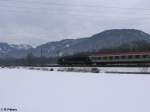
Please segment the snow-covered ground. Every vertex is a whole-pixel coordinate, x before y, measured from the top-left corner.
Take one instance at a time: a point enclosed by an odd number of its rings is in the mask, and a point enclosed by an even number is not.
[[[150,75],[143,75],[121,74],[123,75],[115,74],[110,74],[100,73],[96,74],[92,73],[84,73],[58,72],[42,71],[22,69],[0,69],[0,108],[17,108],[19,112],[150,112]]]

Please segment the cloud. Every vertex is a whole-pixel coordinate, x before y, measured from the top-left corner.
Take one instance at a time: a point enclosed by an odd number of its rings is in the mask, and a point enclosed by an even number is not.
[[[131,28],[140,29],[149,33],[150,33],[149,19],[150,17],[149,11],[150,11],[148,4],[150,4],[150,1],[144,0],[92,0],[55,0],[48,1],[50,0],[28,0],[24,1],[16,0],[1,0],[0,3],[0,42],[19,43],[24,43],[34,45],[38,45],[42,43],[51,41],[60,40],[66,38],[72,38],[87,37],[100,32],[107,29],[120,28]]]

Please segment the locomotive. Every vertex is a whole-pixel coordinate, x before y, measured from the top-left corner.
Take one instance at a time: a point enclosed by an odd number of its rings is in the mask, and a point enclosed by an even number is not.
[[[144,65],[149,66],[150,64],[150,52],[109,52],[105,53],[103,52],[99,52],[97,53],[88,55],[80,56],[81,55],[69,56],[62,57],[58,60],[58,64],[60,65],[75,66],[108,66],[117,65],[119,66],[124,65],[131,66],[129,65],[137,66]]]
[[[77,66],[82,65],[86,65],[84,66],[88,65],[92,65],[92,62],[88,55],[80,56],[76,56],[78,55],[74,56],[68,56],[62,57],[58,59],[58,64],[61,65],[67,65],[65,66],[70,65],[79,65]]]

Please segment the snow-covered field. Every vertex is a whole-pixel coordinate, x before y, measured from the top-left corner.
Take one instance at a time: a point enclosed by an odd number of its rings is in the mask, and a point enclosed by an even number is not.
[[[35,70],[19,69],[0,69],[0,108],[17,108],[19,112],[150,112],[150,75],[143,75],[121,74],[123,75],[115,74],[110,74],[100,73],[96,74],[92,73],[81,73],[61,72],[39,71]]]

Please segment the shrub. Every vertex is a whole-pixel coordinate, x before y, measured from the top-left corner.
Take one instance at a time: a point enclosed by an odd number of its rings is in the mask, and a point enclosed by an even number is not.
[[[91,71],[93,73],[99,73],[100,72],[98,68],[92,68]]]

